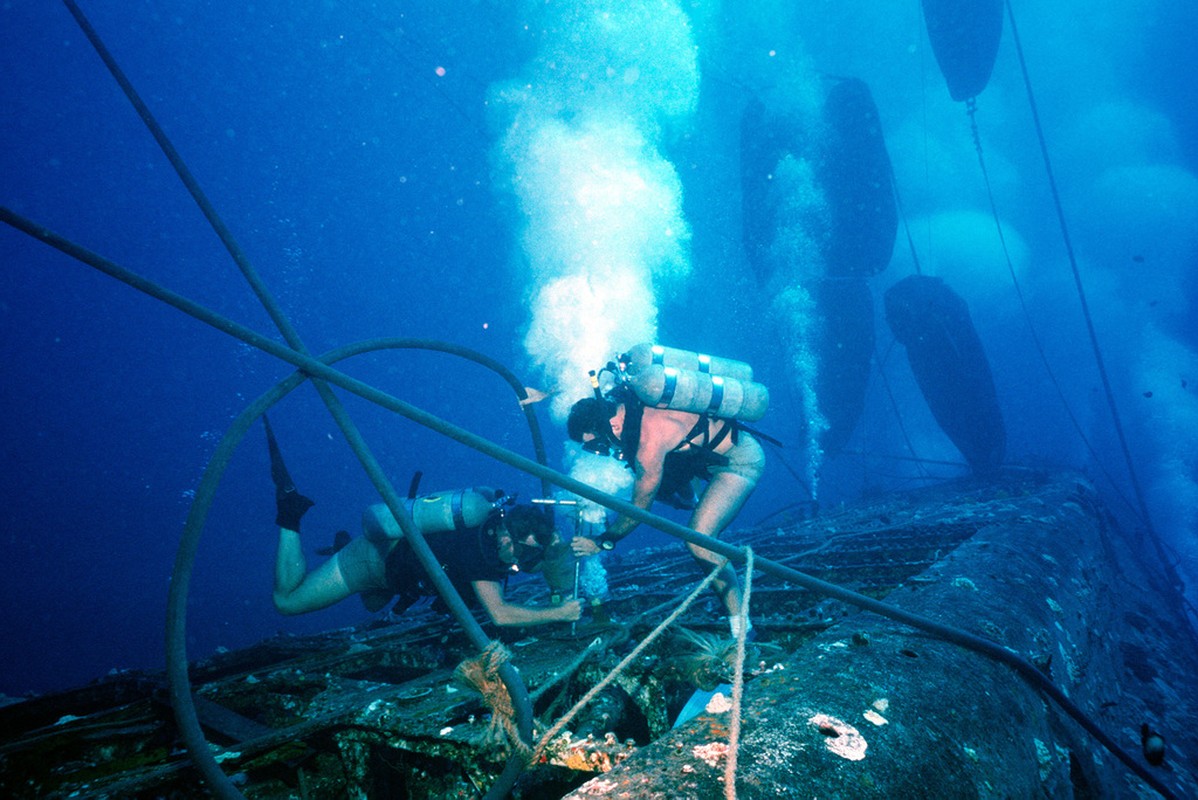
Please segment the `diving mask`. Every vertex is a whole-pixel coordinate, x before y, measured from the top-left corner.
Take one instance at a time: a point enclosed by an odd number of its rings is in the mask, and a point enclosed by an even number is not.
[[[582,450],[596,455],[612,457],[621,462],[627,460],[622,444],[610,434],[595,433],[593,439],[582,443]]]

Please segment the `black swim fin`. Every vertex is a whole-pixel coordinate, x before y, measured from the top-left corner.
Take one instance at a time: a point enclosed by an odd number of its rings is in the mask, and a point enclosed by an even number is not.
[[[267,439],[271,468],[271,477],[277,491],[294,491],[295,487],[284,462],[271,426],[268,419],[264,413],[263,420]]]
[[[286,467],[268,419],[263,415],[271,466],[271,477],[276,489],[276,500],[277,508],[276,525],[290,530],[299,531],[300,518],[314,505],[314,501],[299,493]]]
[[[343,530],[338,530],[335,535],[333,545],[317,549],[316,554],[324,556],[332,556],[350,543],[351,537],[347,531]]]

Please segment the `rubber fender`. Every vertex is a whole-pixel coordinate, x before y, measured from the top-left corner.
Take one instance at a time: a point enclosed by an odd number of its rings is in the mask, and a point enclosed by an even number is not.
[[[811,290],[823,322],[815,347],[819,365],[816,388],[821,413],[828,426],[819,437],[820,447],[828,454],[837,454],[850,439],[864,411],[875,346],[875,319],[873,298],[866,279],[848,279],[837,281],[829,281],[814,285]]]
[[[898,229],[898,217],[892,182],[892,169],[877,108],[867,85],[859,79],[843,78],[830,85],[824,104],[824,114],[830,132],[821,146],[825,154],[820,161],[819,176],[829,204],[831,229],[824,249],[828,275],[864,277],[878,274],[890,264]]]
[[[938,424],[977,473],[987,473],[1001,466],[1005,451],[1005,428],[988,360],[964,300],[938,278],[912,274],[891,287],[885,294],[886,319],[896,339],[906,347],[909,363],[923,395]]]
[[[1003,21],[1003,0],[922,0],[925,22],[932,49],[953,101],[963,101],[975,97],[986,87],[994,66],[1002,33]]]
[[[777,270],[789,268],[773,252],[782,223],[794,214],[786,210],[794,199],[775,179],[781,163],[788,159],[809,164],[826,208],[807,223],[808,232],[817,243],[825,274],[836,277],[867,277],[883,271],[890,262],[897,233],[898,217],[892,182],[892,169],[878,110],[866,83],[856,78],[830,76],[821,89],[823,96],[818,116],[800,115],[796,110],[766,108],[759,99],[750,99],[742,113],[740,131],[742,238],[747,256],[762,283],[767,283]]]

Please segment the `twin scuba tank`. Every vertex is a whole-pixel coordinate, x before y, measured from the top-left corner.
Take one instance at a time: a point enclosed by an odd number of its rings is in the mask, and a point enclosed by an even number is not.
[[[645,343],[636,346],[620,356],[616,365],[619,380],[647,406],[670,409],[747,422],[755,422],[762,418],[768,409],[769,393],[764,385],[753,381],[752,367],[744,362],[705,355],[700,353]]]

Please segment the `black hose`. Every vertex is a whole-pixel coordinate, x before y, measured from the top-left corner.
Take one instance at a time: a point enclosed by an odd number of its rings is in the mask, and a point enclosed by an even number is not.
[[[152,282],[33,223],[0,206],[0,219],[73,257],[259,349],[301,368],[310,376],[319,378],[394,412],[491,457],[679,539],[717,553],[739,564],[745,561],[743,550],[670,521],[500,446],[340,372],[311,357],[288,348]],[[1029,684],[1045,694],[1110,752],[1165,798],[1175,797],[1170,790],[1105,733],[1034,665],[998,644],[867,597],[764,558],[754,558],[757,569],[810,590],[919,629],[1009,666]]]
[[[166,642],[169,692],[178,724],[191,753],[210,753],[198,719],[191,693],[185,635],[187,602],[191,574],[200,538],[212,501],[233,453],[252,424],[276,403],[306,380],[306,375],[297,371],[255,400],[236,418],[218,445],[202,477],[191,506],[175,561],[168,599]],[[438,342],[414,339],[375,339],[343,347],[320,356],[321,363],[331,364],[359,354],[386,349],[425,349],[457,354],[480,363],[490,361],[486,357],[467,349]],[[210,754],[212,763],[201,768],[214,792],[223,797],[238,798],[241,794],[227,779]],[[540,441],[539,430],[534,429],[533,438]],[[210,769],[217,769],[221,777],[209,773]],[[519,772],[508,779],[513,785]],[[507,371],[501,366],[496,371],[503,375]],[[505,774],[512,768],[510,759]],[[495,786],[502,786],[504,781],[497,781]]]
[[[295,351],[310,355],[300,336],[280,307],[169,139],[88,20],[73,0],[64,0],[65,5],[154,138],[289,346]],[[312,384],[373,484],[406,536],[417,559],[442,598],[474,644],[482,651],[489,644],[489,640],[441,569],[419,530],[404,511],[402,501],[338,398],[324,382],[314,379]],[[519,734],[531,744],[532,735],[532,708],[519,673],[506,662],[499,668],[499,675],[511,694]],[[508,790],[498,792],[494,787],[488,796],[504,796]],[[228,790],[240,798],[240,793],[230,783]],[[220,780],[227,783],[221,771]]]

